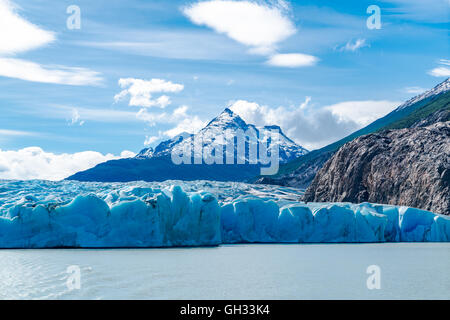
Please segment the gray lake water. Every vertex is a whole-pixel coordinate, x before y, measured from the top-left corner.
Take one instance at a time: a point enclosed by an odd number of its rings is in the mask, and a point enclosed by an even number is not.
[[[233,245],[210,248],[96,250],[0,250],[0,299],[301,299],[450,299],[450,243],[385,243],[387,244],[283,245]],[[369,290],[366,283],[368,278],[367,267],[374,264],[380,268],[380,289]]]

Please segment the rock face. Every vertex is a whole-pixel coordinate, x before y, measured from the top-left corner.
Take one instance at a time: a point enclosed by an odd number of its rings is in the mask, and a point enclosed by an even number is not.
[[[419,208],[446,215],[450,215],[450,121],[434,123],[428,126],[386,131],[360,137],[344,145],[324,166],[318,173],[305,194],[305,201],[323,202],[328,201],[361,203],[366,202],[401,205]]]
[[[407,101],[385,116],[375,121],[363,128],[342,139],[320,149],[311,151],[306,155],[280,166],[280,172],[277,176],[259,177],[253,181],[256,183],[271,184],[301,188],[307,188],[313,180],[317,173],[330,158],[345,144],[361,136],[384,130],[427,126],[437,122],[444,122],[450,120],[450,79],[447,79],[432,89],[414,97]]]
[[[422,120],[420,120],[416,122],[411,126],[412,128],[419,127],[423,127],[431,125],[438,122],[443,122],[450,121],[450,107],[447,109],[440,110],[434,113]]]

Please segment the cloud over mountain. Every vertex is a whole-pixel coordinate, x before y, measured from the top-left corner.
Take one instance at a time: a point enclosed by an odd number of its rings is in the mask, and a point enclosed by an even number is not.
[[[401,103],[394,101],[348,101],[318,108],[314,107],[310,105],[311,98],[307,96],[305,102],[297,107],[287,107],[281,106],[274,108],[256,103],[243,100],[234,101],[230,103],[230,109],[237,113],[246,121],[261,126],[275,124],[283,128],[287,135],[293,139],[299,144],[311,150],[318,148],[337,140],[361,128],[377,118],[383,116],[392,110]]]

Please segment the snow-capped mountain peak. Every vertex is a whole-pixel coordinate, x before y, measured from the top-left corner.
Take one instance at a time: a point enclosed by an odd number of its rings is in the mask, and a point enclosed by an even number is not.
[[[218,144],[225,146],[225,141],[219,137],[223,137],[226,132],[228,134],[237,135],[240,129],[244,133],[251,129],[252,135],[256,135],[256,137],[271,137],[271,143],[278,145],[279,151],[280,162],[284,163],[307,153],[309,151],[300,146],[290,139],[284,134],[279,126],[274,125],[259,127],[247,123],[237,114],[228,108],[225,108],[224,111],[211,121],[195,135],[183,134],[166,141],[161,142],[155,149],[147,148],[142,151],[135,157],[141,159],[169,155],[174,150],[183,150],[187,144],[193,144],[194,139],[201,139],[204,146],[210,146]]]
[[[246,129],[247,125],[243,119],[238,115],[228,108],[225,108],[224,111],[215,118],[209,122],[205,128],[210,127],[218,127],[226,129],[226,128],[239,127],[242,129]]]

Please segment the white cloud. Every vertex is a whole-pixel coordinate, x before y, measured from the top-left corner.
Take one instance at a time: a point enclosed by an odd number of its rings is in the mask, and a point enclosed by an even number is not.
[[[295,53],[291,53],[289,54],[277,54],[272,56],[267,62],[269,65],[281,67],[301,67],[312,66],[316,64],[319,58],[310,55]]]
[[[81,152],[70,154],[66,153],[60,154],[55,154],[50,152],[46,152],[38,147],[30,147],[14,151],[5,151],[0,149],[0,179],[14,179],[27,180],[34,179],[55,180],[53,181],[61,180],[79,171],[86,170],[102,162],[115,159],[133,157],[134,153],[130,151],[123,151],[119,157],[112,154],[108,154],[104,155],[98,152],[90,151]]]
[[[173,115],[176,117],[181,117],[179,116],[187,117],[187,113],[186,113],[188,109],[188,106],[184,105],[182,106],[181,106],[174,110]]]
[[[171,138],[176,136],[184,132],[191,133],[195,133],[202,129],[206,124],[206,123],[201,120],[198,116],[193,116],[184,119],[178,123],[175,127],[164,132],[165,135]]]
[[[194,116],[187,113],[188,107],[185,105],[179,107],[170,113],[165,112],[161,113],[152,113],[143,107],[137,114],[138,119],[145,121],[151,126],[155,126],[158,123],[170,124],[175,126],[168,130],[159,132],[159,136],[146,136],[145,145],[151,144],[165,137],[171,138],[183,132],[192,133],[196,133],[206,125],[206,122],[202,121],[198,116]]]
[[[142,121],[147,122],[149,126],[154,126],[158,123],[169,123],[175,119],[172,119],[170,114],[164,112],[162,113],[158,113],[148,112],[148,110],[144,108],[141,108],[136,115],[136,118]]]
[[[309,96],[308,95],[305,99],[305,100],[302,104],[301,102],[300,109],[306,109],[311,101],[313,99]]]
[[[242,53],[242,48],[240,44],[231,39],[226,39],[221,35],[203,30],[189,30],[186,28],[154,29],[156,28],[142,29],[111,29],[110,24],[105,32],[105,40],[98,39],[85,41],[78,41],[74,43],[78,45],[111,50],[122,52],[128,54],[156,57],[161,57],[165,59],[202,60],[222,60],[235,61]]]
[[[265,118],[268,106],[261,106],[257,103],[244,100],[238,100],[230,102],[229,109],[236,113],[245,121],[252,124],[262,125],[266,125],[266,121]]]
[[[155,79],[147,80],[131,78],[119,78],[119,84],[121,88],[127,88],[114,96],[114,100],[117,102],[123,100],[128,96],[130,97],[129,106],[134,106],[145,107],[147,108],[156,106],[162,108],[164,108],[171,104],[170,98],[166,95],[162,95],[156,99],[152,99],[152,94],[164,92],[174,93],[182,91],[185,87],[183,85],[174,83],[161,79]]]
[[[216,0],[208,1],[198,2],[183,8],[183,12],[194,24],[208,26],[217,32],[226,35],[232,39],[245,45],[260,50],[266,50],[272,48],[279,42],[284,40],[296,32],[295,26],[289,18],[284,12],[287,8],[285,2],[281,2],[280,5],[266,5],[266,4],[248,1],[229,1]]]
[[[369,45],[366,43],[366,39],[358,39],[354,42],[350,41],[346,43],[346,45],[339,48],[339,51],[349,51],[354,52],[359,49],[363,47],[367,47]]]
[[[0,129],[0,142],[7,142],[12,139],[17,139],[17,138],[34,136],[35,137],[41,135],[40,133],[27,131],[17,130],[4,129]]]
[[[0,0],[0,76],[13,78],[35,82],[74,85],[99,85],[103,80],[99,73],[85,68],[60,66],[47,66],[38,64],[34,62],[7,57],[6,59],[5,55],[11,55],[24,52],[44,46],[56,40],[54,33],[42,29],[19,16],[17,12],[17,7],[8,0]]]
[[[0,54],[14,54],[30,50],[49,44],[55,40],[55,34],[52,32],[44,30],[20,17],[17,12],[17,8],[14,4],[7,0],[0,0]]]
[[[287,136],[303,146],[311,150],[319,148],[336,141],[361,128],[367,124],[371,120],[383,115],[401,103],[395,102],[373,101],[345,102],[327,107],[315,108],[310,105],[311,97],[306,97],[305,101],[298,107],[287,108],[282,106],[273,108],[253,102],[242,100],[235,101],[230,104],[230,109],[240,115],[246,122],[255,124],[259,126],[270,125],[279,125]]]
[[[99,85],[103,80],[98,72],[83,68],[58,66],[54,67],[48,66],[43,66],[33,62],[19,59],[7,58],[0,58],[0,76],[15,78],[28,81],[46,83],[62,84],[78,86],[83,85]]]
[[[25,136],[34,135],[35,133],[24,131],[14,130],[0,129],[0,137],[3,136]]]
[[[73,109],[72,112],[72,116],[70,121],[70,125],[71,125],[79,124],[81,126],[85,123],[84,120],[81,120],[81,117],[79,112],[78,109]]]
[[[367,125],[390,112],[402,103],[399,101],[388,101],[382,100],[380,101],[350,101],[339,103],[332,105],[324,107],[325,110],[329,110],[332,114],[336,116],[342,121],[353,121],[362,127]]]
[[[415,86],[412,87],[405,87],[403,91],[407,93],[417,95],[422,93],[428,90],[421,87]]]
[[[435,77],[450,77],[450,68],[444,67],[438,67],[429,71],[429,74]]]
[[[396,15],[404,19],[409,19],[420,22],[443,23],[448,23],[448,16],[450,1],[448,0],[429,0],[425,1],[421,0],[382,0],[380,1],[389,3],[389,5],[382,9],[392,15]]]
[[[87,108],[67,105],[51,104],[47,104],[44,109],[40,109],[25,107],[19,111],[21,114],[30,115],[40,118],[49,119],[60,119],[65,121],[71,123],[72,119],[76,118],[76,112],[81,120],[85,121],[108,123],[140,122],[141,120],[136,117],[136,112],[132,111],[124,111],[111,108]]]
[[[220,34],[225,34],[230,38],[250,48],[247,53],[267,56],[271,56],[268,64],[272,66],[283,67],[299,67],[313,65],[317,62],[317,58],[307,55],[298,53],[284,54],[278,54],[276,48],[278,43],[286,39],[296,33],[296,29],[294,24],[289,17],[290,6],[285,0],[273,1],[244,1],[214,0],[212,1],[200,1],[183,8],[183,12],[194,24],[207,26]]]
[[[144,146],[148,146],[159,140],[161,138],[160,134],[159,136],[146,136],[144,143]]]
[[[438,63],[445,66],[438,67],[433,69],[428,72],[429,75],[436,77],[450,77],[450,68],[446,66],[450,66],[450,60],[446,59],[440,59]]]

